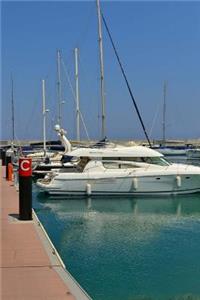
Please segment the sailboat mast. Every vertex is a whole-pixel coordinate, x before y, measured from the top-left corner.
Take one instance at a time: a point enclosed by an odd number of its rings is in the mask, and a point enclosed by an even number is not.
[[[58,123],[61,127],[61,109],[62,99],[61,82],[61,55],[60,50],[57,50],[57,87],[58,103]]]
[[[11,74],[11,98],[12,114],[12,143],[14,142],[15,136],[15,127],[14,112],[14,89],[13,78]]]
[[[42,80],[42,104],[43,120],[43,142],[44,158],[46,155],[46,95],[45,80]]]
[[[167,86],[166,81],[164,81],[163,92],[163,121],[162,125],[163,133],[163,144],[165,144],[166,140],[166,92]]]
[[[79,78],[78,61],[78,48],[75,48],[74,53],[75,51],[75,76],[76,92],[76,121],[77,137],[77,141],[80,141],[80,112],[79,95]]]
[[[103,139],[105,136],[105,93],[104,74],[104,69],[103,50],[102,33],[101,14],[100,8],[100,4],[99,0],[96,0],[97,8],[98,22],[98,26],[99,44],[99,49],[100,67],[100,81],[101,95],[102,113],[102,128],[101,133]]]

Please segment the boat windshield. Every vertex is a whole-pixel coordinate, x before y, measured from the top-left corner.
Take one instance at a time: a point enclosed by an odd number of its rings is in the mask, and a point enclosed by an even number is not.
[[[141,158],[142,160],[142,162],[149,163],[149,164],[153,164],[163,166],[168,166],[170,165],[170,161],[169,163],[165,158],[161,157],[145,157]]]

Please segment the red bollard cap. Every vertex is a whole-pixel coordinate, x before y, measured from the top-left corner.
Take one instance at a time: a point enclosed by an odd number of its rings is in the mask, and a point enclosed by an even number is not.
[[[32,176],[32,159],[30,158],[20,158],[19,161],[19,175],[25,177]]]

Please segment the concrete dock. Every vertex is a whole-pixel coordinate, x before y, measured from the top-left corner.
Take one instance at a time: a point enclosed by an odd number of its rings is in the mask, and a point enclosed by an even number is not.
[[[0,179],[1,203],[1,210],[0,219],[1,233],[0,266],[1,270],[0,287],[0,299],[5,300],[29,300],[33,299],[42,300],[84,300],[91,299],[68,272],[54,249],[49,241],[36,217],[33,218],[33,221],[18,221],[19,199],[18,193],[12,182],[8,182],[3,178],[4,167],[0,167],[1,169]]]

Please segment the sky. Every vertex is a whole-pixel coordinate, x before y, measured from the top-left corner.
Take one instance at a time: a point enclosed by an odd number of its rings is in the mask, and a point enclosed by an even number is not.
[[[62,106],[62,127],[66,129],[70,139],[76,139],[76,125],[74,93],[75,81],[74,68],[74,48],[79,47],[79,65],[80,107],[89,135],[91,139],[100,139],[101,133],[100,67],[99,62],[96,2],[92,1],[21,1],[2,1],[1,6],[1,62],[2,66],[1,81],[1,139],[12,139],[11,88],[11,75],[14,83],[15,139],[42,139],[42,78],[46,81],[46,105],[49,110],[47,117],[47,139],[55,139],[56,135],[53,129],[58,117],[57,77],[56,56],[57,50],[61,50],[62,60],[61,68]],[[101,8],[108,25],[148,133],[151,139],[162,139],[163,89],[164,81],[167,81],[166,98],[166,137],[169,139],[200,138],[200,2],[162,1],[122,1],[101,1]],[[110,139],[144,139],[144,135],[106,31],[103,26],[103,37],[105,80],[106,116],[106,136]],[[84,128],[81,123],[81,138],[86,139]]]

